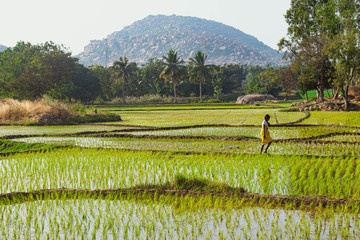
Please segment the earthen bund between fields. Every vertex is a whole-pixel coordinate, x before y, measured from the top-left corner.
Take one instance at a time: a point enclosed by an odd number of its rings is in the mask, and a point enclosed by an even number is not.
[[[18,204],[31,201],[47,200],[88,199],[96,199],[117,200],[123,198],[125,199],[130,197],[139,198],[152,198],[154,199],[161,196],[171,196],[178,197],[195,196],[193,197],[210,196],[215,198],[219,198],[223,201],[232,200],[236,198],[249,205],[265,204],[265,206],[274,208],[277,207],[284,207],[289,210],[292,209],[310,210],[316,208],[321,208],[330,207],[335,208],[340,207],[347,207],[345,209],[359,211],[360,204],[360,200],[319,197],[296,197],[276,195],[265,195],[254,193],[220,192],[172,189],[113,189],[95,190],[73,189],[59,188],[61,189],[45,189],[28,192],[18,192],[4,193],[0,194],[0,204],[8,205],[9,204]]]

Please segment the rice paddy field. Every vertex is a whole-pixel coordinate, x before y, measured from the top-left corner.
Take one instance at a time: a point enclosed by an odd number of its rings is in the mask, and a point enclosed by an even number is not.
[[[360,239],[360,167],[357,163],[360,152],[359,112],[282,112],[283,104],[275,106],[238,106],[215,104],[207,106],[158,106],[106,107],[111,111],[121,115],[123,121],[69,126],[48,126],[40,127],[18,126],[0,126],[1,160],[0,173],[0,235],[2,239]],[[273,141],[267,154],[259,154],[261,124],[265,114],[270,114],[270,131]]]

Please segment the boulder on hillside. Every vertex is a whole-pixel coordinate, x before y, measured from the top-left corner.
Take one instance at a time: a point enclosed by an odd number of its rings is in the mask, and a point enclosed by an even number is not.
[[[264,94],[250,94],[242,96],[241,96],[237,98],[236,104],[252,104],[256,102],[262,102],[268,100],[275,100],[275,98],[273,96]]]
[[[193,56],[195,51],[203,48],[204,39],[206,39],[206,51],[209,55],[206,63],[219,65],[228,64],[236,64],[240,62],[244,64],[265,66],[270,63],[277,65],[288,65],[282,58],[282,54],[271,48],[252,36],[244,33],[240,30],[224,24],[217,22],[194,17],[156,15],[158,16],[149,16],[144,19],[135,22],[119,31],[113,33],[101,40],[94,40],[84,47],[84,51],[77,56],[80,62],[86,66],[93,65],[104,65],[109,66],[121,56],[126,55],[130,61],[140,63],[147,63],[149,59],[160,58],[168,53],[169,49],[175,49],[185,61]]]

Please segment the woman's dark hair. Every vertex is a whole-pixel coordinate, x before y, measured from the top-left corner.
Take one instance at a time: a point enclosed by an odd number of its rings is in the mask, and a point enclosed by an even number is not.
[[[270,115],[268,114],[266,114],[264,118],[270,118]]]

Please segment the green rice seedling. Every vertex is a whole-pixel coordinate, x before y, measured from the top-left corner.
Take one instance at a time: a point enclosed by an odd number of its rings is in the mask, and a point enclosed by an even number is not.
[[[16,140],[29,143],[41,143],[63,145],[73,145],[86,148],[107,148],[122,149],[143,150],[192,152],[204,152],[227,153],[234,153],[239,154],[243,153],[250,154],[258,153],[259,149],[259,141],[239,141],[229,140],[225,141],[221,139],[177,139],[175,140],[170,138],[160,139],[142,138],[144,139],[122,138],[108,138],[74,137],[40,137],[36,138],[26,138]],[[271,149],[271,153],[277,155],[297,155],[320,156],[329,156],[333,157],[340,156],[349,156],[356,157],[360,152],[360,145],[338,143],[337,146],[333,143],[301,142],[277,142],[272,145]]]
[[[330,112],[331,111],[322,112],[312,111],[311,114],[310,118],[306,119],[302,123],[306,124],[329,125],[353,126],[358,126],[358,124],[357,120],[360,116],[360,112],[340,112],[336,111]]]
[[[19,154],[3,158],[1,162],[0,193],[58,188],[101,189],[139,189],[151,188],[188,191],[211,191],[227,193],[241,189],[253,193],[303,197],[326,197],[352,199],[359,199],[359,186],[358,181],[360,172],[356,157],[359,153],[359,147],[341,142],[350,139],[343,135],[337,143],[313,142],[277,142],[272,145],[272,156],[252,154],[258,151],[259,143],[254,141],[193,140],[114,138],[95,138],[90,137],[72,138],[24,138],[19,141],[27,140],[46,143],[55,142],[93,148],[89,149],[66,148],[43,153]],[[247,201],[235,197],[212,195],[165,195],[158,193],[150,194],[144,193],[137,195],[129,194],[115,198],[108,197],[101,199],[84,198],[73,200],[64,198],[41,199],[20,204],[7,200],[0,204],[0,217],[4,224],[0,229],[0,234],[8,239],[29,238],[122,238],[218,238],[228,236],[235,238],[272,238],[295,239],[303,237],[312,238],[350,238],[355,239],[359,237],[359,203],[353,202],[339,206],[307,206],[289,202],[282,206],[275,205],[265,201]],[[284,135],[284,138],[313,136],[338,131],[338,128],[299,127],[293,128],[272,129],[274,134]],[[214,131],[208,134],[219,136],[236,135],[241,128],[207,128]],[[193,129],[184,133],[191,136],[197,134],[207,136],[203,129]],[[232,112],[218,120],[235,121],[236,117],[230,119]],[[149,150],[149,152],[122,151],[118,149]],[[257,121],[263,112],[259,111],[252,121]],[[258,128],[247,128],[255,135]]]
[[[76,149],[64,149],[46,153],[36,153],[25,155],[18,155],[2,160],[0,189],[2,193],[22,191],[29,191],[42,189],[67,188],[89,189],[130,188],[135,186],[158,185],[173,181],[177,175],[181,175],[188,179],[204,179],[227,185],[233,188],[243,188],[248,192],[264,194],[275,194],[297,196],[307,196],[314,197],[319,196],[358,199],[359,186],[356,181],[359,178],[355,160],[299,157],[255,155],[224,155],[220,154],[192,155],[177,154],[164,157],[163,153],[116,151],[118,150]]]
[[[123,120],[122,124],[129,125],[154,126],[158,127],[175,126],[206,124],[229,124],[236,125],[252,123],[256,123],[260,125],[265,114],[269,113],[268,109],[256,109],[255,112],[253,108],[251,109],[216,109],[208,110],[210,109],[198,110],[179,110],[175,109],[171,110],[147,111],[122,111],[121,116]],[[305,116],[302,112],[282,112],[278,114],[280,123],[286,123],[297,120]],[[273,110],[269,111],[273,114]]]
[[[26,143],[16,142],[5,140],[0,140],[0,152],[2,153],[19,152],[35,150],[46,150],[50,149],[55,148],[58,146],[53,144],[51,145],[47,145],[39,143]]]
[[[111,131],[115,130],[126,129],[126,127],[107,126],[87,125],[66,125],[64,126],[0,126],[0,136],[22,135],[45,134],[59,134],[72,133],[87,132],[91,131],[95,132],[102,131]]]
[[[251,138],[260,138],[260,127],[237,126],[235,127],[209,127],[189,128],[170,130],[153,130],[145,131],[143,130],[139,131],[123,132],[121,133],[138,136],[144,135],[165,136],[200,136],[231,137],[236,137],[243,136]],[[312,127],[271,127],[271,136],[275,139],[302,138],[310,137],[332,133],[343,133],[352,133],[355,129],[350,128],[322,127]],[[332,139],[329,137],[324,139]],[[350,137],[348,134],[346,137]]]

